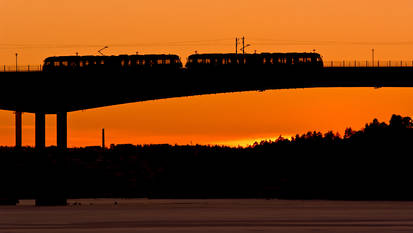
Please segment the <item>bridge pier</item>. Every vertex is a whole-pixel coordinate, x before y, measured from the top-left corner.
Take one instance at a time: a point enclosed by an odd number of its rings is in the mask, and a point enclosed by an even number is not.
[[[35,113],[35,145],[36,149],[44,149],[45,147],[45,113]]]
[[[67,149],[67,112],[61,112],[57,113],[57,147],[60,149]]]
[[[16,143],[15,145],[17,149],[22,147],[22,112],[15,111],[15,133],[16,139],[15,137]]]

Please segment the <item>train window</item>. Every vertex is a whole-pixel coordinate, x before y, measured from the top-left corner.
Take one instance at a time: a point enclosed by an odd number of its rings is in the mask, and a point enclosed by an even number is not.
[[[303,63],[306,62],[305,58],[300,57],[299,59],[299,63]]]
[[[85,66],[89,66],[89,61],[85,61]]]
[[[55,61],[54,64],[55,67],[59,67],[60,66],[60,62],[59,61]]]
[[[205,64],[211,64],[211,59],[207,58],[206,60],[205,58]]]
[[[62,62],[62,66],[68,67],[67,66],[69,65],[68,61],[64,61]]]
[[[231,62],[231,59],[228,59],[228,64],[231,64],[232,60]]]
[[[267,60],[266,58],[263,58],[263,64],[266,64]]]
[[[270,64],[274,64],[274,59],[272,57],[270,60]]]
[[[247,60],[248,59],[244,58],[244,63],[242,64],[247,64]]]
[[[128,62],[128,66],[131,67],[132,65],[132,61],[130,59]]]
[[[179,64],[180,62],[179,58],[178,60],[177,58],[175,61],[175,64]]]
[[[76,67],[77,66],[76,62],[72,61],[70,64],[71,67]]]
[[[200,59],[197,59],[197,63],[200,64],[204,63],[203,62],[202,59],[198,58]]]
[[[170,63],[171,65],[171,60],[170,59],[166,59],[165,62],[165,64],[169,65]]]
[[[157,64],[160,64],[158,65],[163,64],[163,60],[162,59],[158,59],[157,62]]]
[[[105,64],[105,61],[103,60],[101,60],[100,64],[103,65]]]
[[[121,62],[121,66],[124,67],[126,63],[125,60],[122,60]]]
[[[83,67],[83,61],[80,61],[79,63],[79,67]]]

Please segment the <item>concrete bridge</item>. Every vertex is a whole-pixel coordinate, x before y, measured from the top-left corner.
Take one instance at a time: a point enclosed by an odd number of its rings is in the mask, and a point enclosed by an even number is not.
[[[0,109],[16,111],[16,146],[21,146],[22,136],[22,127],[21,112],[35,113],[35,147],[41,149],[45,147],[45,114],[57,114],[57,143],[59,148],[63,149],[67,148],[67,112],[120,104],[168,98],[209,94],[248,91],[261,91],[273,89],[313,88],[318,87],[413,87],[413,67],[387,67],[327,67],[320,69],[292,70],[248,70],[244,69],[230,70],[207,70],[197,72],[185,70],[181,70],[167,73],[154,71],[145,73],[129,73],[125,72],[109,73],[83,73],[77,72],[57,73],[50,73],[38,71],[32,72],[0,72],[0,79],[3,88],[0,92]]]

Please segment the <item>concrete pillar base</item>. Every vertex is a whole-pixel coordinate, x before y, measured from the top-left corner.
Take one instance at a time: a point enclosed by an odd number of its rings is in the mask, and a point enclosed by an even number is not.
[[[45,147],[45,114],[43,113],[35,113],[35,147],[38,149],[44,149]]]
[[[67,149],[67,112],[59,112],[61,113],[57,113],[57,147],[60,149]]]

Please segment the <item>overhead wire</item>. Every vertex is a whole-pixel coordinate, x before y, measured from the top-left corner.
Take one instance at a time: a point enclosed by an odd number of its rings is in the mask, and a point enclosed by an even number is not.
[[[176,47],[195,46],[199,46],[222,45],[228,45],[232,43],[229,43],[232,39],[227,38],[223,39],[198,40],[186,41],[176,41],[166,42],[134,43],[126,43],[104,44],[110,47],[116,47],[114,48],[125,47],[154,47],[171,46]],[[0,49],[12,49],[16,48],[23,49],[43,49],[64,48],[94,48],[101,47],[103,44],[14,44],[0,43]],[[222,43],[225,41],[229,41],[226,43]]]
[[[328,40],[283,40],[256,38],[250,38],[250,42],[251,40],[254,44],[263,45],[413,45],[413,40],[399,41],[350,41]]]

